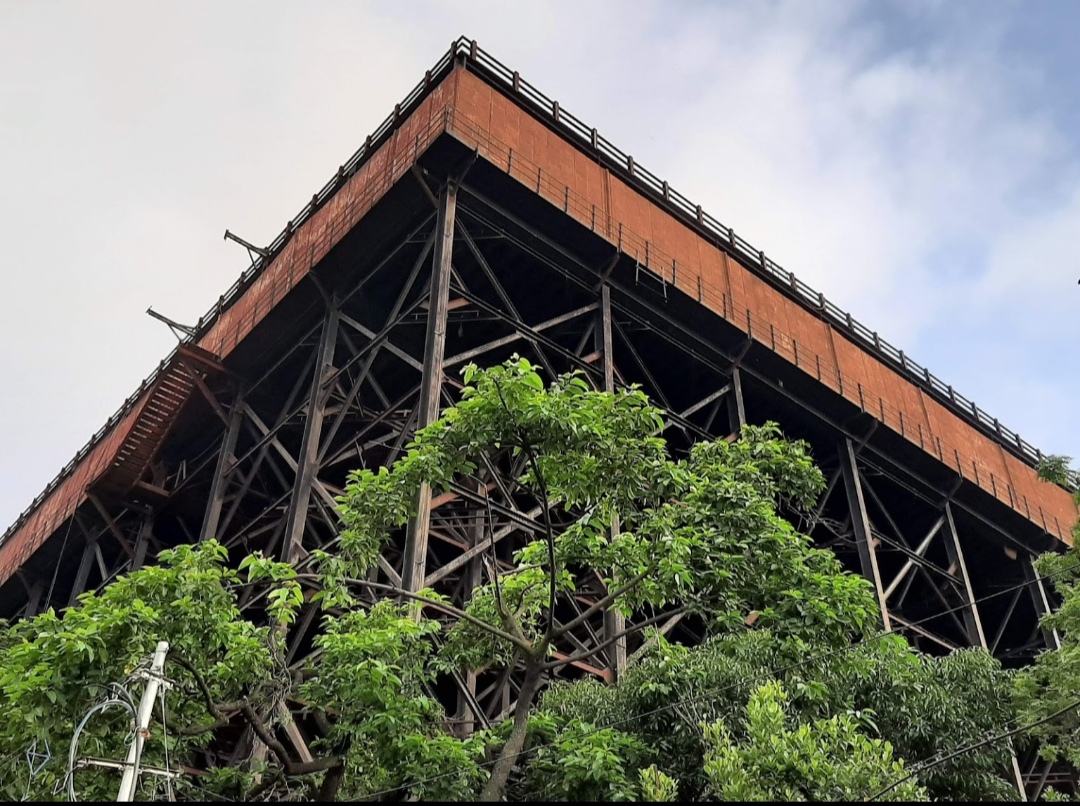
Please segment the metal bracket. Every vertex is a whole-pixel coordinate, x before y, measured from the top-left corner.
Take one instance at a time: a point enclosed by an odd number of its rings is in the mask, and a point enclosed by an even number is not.
[[[152,306],[147,308],[146,313],[153,318],[166,324],[172,331],[179,341],[183,341],[185,337],[194,337],[196,332],[194,327],[181,324],[153,310]]]
[[[255,256],[265,258],[269,256],[269,250],[255,246],[226,229],[224,235],[224,239],[234,241],[247,249],[252,264],[256,263]]]

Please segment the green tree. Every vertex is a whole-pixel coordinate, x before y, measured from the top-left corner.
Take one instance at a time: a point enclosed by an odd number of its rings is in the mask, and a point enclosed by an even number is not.
[[[723,801],[852,801],[878,791],[904,775],[903,762],[894,760],[892,746],[883,740],[869,738],[861,730],[860,724],[848,713],[791,727],[786,709],[788,697],[781,683],[771,682],[760,687],[752,694],[746,708],[745,741],[736,741],[723,719],[705,726],[703,731],[707,749],[704,765],[709,794]],[[927,800],[926,792],[913,782],[908,782],[891,791],[888,799],[904,801]]]
[[[241,618],[232,589],[241,578],[225,566],[226,551],[214,543],[195,548],[185,546],[161,554],[161,564],[121,578],[97,593],[83,595],[78,604],[58,615],[52,611],[0,631],[0,775],[5,799],[19,800],[27,791],[33,799],[51,799],[55,788],[64,789],[68,743],[84,713],[129,677],[151,653],[159,640],[169,640],[173,657],[200,669],[200,680],[216,703],[237,703],[248,690],[256,700],[273,685],[273,660],[267,631]],[[200,703],[202,697],[191,677],[186,677],[179,696],[169,697],[170,720],[178,724],[171,737],[174,752],[184,753],[218,724]],[[87,723],[80,746],[81,754],[117,760],[123,758],[130,716],[118,705]],[[119,777],[90,769],[78,774],[80,799],[115,799]],[[54,758],[30,782],[22,755],[35,739],[42,748],[48,741]],[[161,732],[148,745],[148,761],[160,765]],[[170,669],[184,679],[185,669]]]
[[[1080,553],[1074,544],[1080,537],[1080,521],[1073,528],[1074,546],[1061,553],[1046,553],[1034,562],[1035,570],[1049,580],[1060,601],[1059,607],[1043,617],[1041,624],[1045,629],[1056,631],[1061,647],[1040,654],[1033,665],[1018,675],[1015,689],[1019,724],[1034,726],[1025,732],[1024,739],[1038,744],[1040,755],[1049,760],[1063,760],[1076,767],[1080,767]],[[1073,490],[1075,499],[1080,506],[1080,494],[1077,490],[1077,474],[1069,469],[1070,457],[1048,456],[1039,468],[1042,479]]]
[[[360,798],[386,787],[400,787],[417,799],[468,799],[483,780],[477,762],[483,750],[478,741],[459,741],[446,734],[441,706],[424,691],[434,672],[429,662],[436,622],[417,623],[406,610],[390,602],[325,616],[315,653],[300,667],[289,669],[282,650],[281,627],[292,619],[303,598],[293,568],[255,555],[243,560],[238,571],[229,570],[226,550],[215,542],[162,552],[159,565],[143,568],[79,599],[79,604],[58,614],[50,611],[0,631],[0,793],[6,800],[67,798],[68,742],[82,718],[124,684],[137,702],[139,678],[132,676],[162,639],[171,643],[165,675],[177,685],[164,691],[164,721],[156,713],[142,764],[161,768],[167,760],[204,769],[205,774],[181,779],[176,787],[197,800],[202,789],[233,799]],[[79,739],[78,758],[123,759],[130,736],[131,714],[120,705],[91,715]],[[213,755],[215,732],[227,728],[248,729],[265,747],[265,761],[257,751],[238,769]],[[81,801],[115,799],[120,775],[94,766],[77,769],[71,786]],[[288,706],[304,702],[306,717],[318,724],[321,739],[310,748],[314,757],[305,762],[282,741],[294,718]],[[47,741],[54,757],[30,779],[24,757],[35,739],[41,749]],[[241,610],[237,595],[246,587],[264,606]],[[428,785],[418,784],[437,768],[461,771]],[[139,795],[151,796],[156,777],[146,774]]]
[[[912,766],[971,743],[1009,723],[1013,716],[1009,701],[1011,678],[986,652],[967,649],[939,659],[916,653],[900,636],[889,635],[859,644],[810,644],[796,636],[785,637],[772,630],[747,629],[715,637],[692,649],[661,641],[613,687],[587,681],[551,686],[543,695],[535,725],[549,737],[567,729],[579,733],[590,726],[616,725],[623,742],[633,742],[647,751],[620,757],[618,775],[633,778],[627,764],[654,765],[677,784],[680,801],[706,800],[713,788],[705,772],[709,748],[702,726],[723,722],[733,742],[747,742],[746,715],[750,700],[761,686],[775,683],[787,691],[788,726],[793,729],[840,717],[852,720],[865,737],[889,742],[894,756]],[[1009,764],[1008,746],[1000,742],[928,770],[918,777],[933,801],[1009,801],[1017,794],[1003,775]],[[531,766],[525,770],[522,792],[544,794],[570,785],[574,780],[555,771]],[[585,799],[576,790],[567,800]]]
[[[1057,609],[1042,618],[1042,627],[1056,631],[1060,641],[1059,649],[1041,652],[1034,664],[1019,674],[1015,683],[1019,724],[1033,726],[1025,732],[1027,740],[1038,742],[1040,755],[1046,760],[1063,760],[1075,767],[1080,766],[1080,554],[1074,546],[1064,554],[1045,554],[1033,563],[1038,573],[1050,579],[1062,603]]]
[[[531,715],[546,673],[570,661],[589,658],[605,646],[551,657],[568,633],[605,608],[630,616],[646,609],[654,614],[627,629],[631,633],[680,613],[700,619],[707,634],[739,629],[750,615],[757,625],[832,642],[866,634],[875,626],[876,608],[866,581],[844,573],[832,553],[818,549],[778,513],[781,505],[804,510],[812,506],[825,484],[803,443],[783,441],[776,426],[744,429],[740,440],[698,443],[685,459],[671,459],[661,438],[662,415],[637,388],[608,393],[594,392],[576,373],[560,377],[547,387],[530,363],[521,358],[484,371],[467,367],[461,402],[420,433],[408,454],[388,469],[352,473],[341,508],[346,525],[339,553],[319,555],[324,573],[359,586],[393,531],[407,522],[422,483],[445,492],[456,478],[496,461],[505,450],[526,460],[515,492],[530,496],[542,508],[543,535],[517,549],[514,568],[495,571],[494,558],[488,566],[489,577],[460,612],[432,592],[402,593],[454,617],[441,658],[444,663],[475,668],[520,665],[522,677],[510,733],[499,751],[480,799],[501,800],[515,764],[525,748]],[[554,618],[557,602],[583,588],[592,574],[600,574],[606,590],[583,614],[561,624]],[[570,524],[557,531],[556,520]]]
[[[436,799],[695,800],[725,796],[727,771],[753,777],[782,758],[755,760],[764,746],[803,747],[816,761],[806,769],[785,767],[785,786],[804,793],[856,794],[900,771],[900,758],[921,759],[999,718],[1000,670],[986,656],[966,652],[939,663],[917,656],[898,639],[874,640],[850,652],[851,642],[874,634],[878,614],[869,586],[781,517],[781,509],[809,510],[825,485],[804,444],[784,440],[776,427],[746,428],[735,442],[700,443],[685,458],[672,458],[660,436],[663,416],[637,388],[599,394],[573,373],[546,384],[527,361],[517,359],[487,370],[468,367],[460,403],[423,431],[393,467],[352,473],[340,506],[345,528],[333,552],[316,552],[302,569],[257,556],[231,558],[214,542],[164,552],[160,565],[142,569],[81,598],[76,607],[0,629],[0,784],[4,796],[49,798],[66,777],[65,743],[80,719],[166,639],[171,645],[166,720],[156,720],[145,763],[162,767],[166,756],[204,771],[179,783],[235,799]],[[410,591],[371,581],[376,560],[412,515],[424,484],[438,492],[510,455],[526,468],[511,483],[515,498],[537,503],[542,527],[537,537],[516,547],[511,564],[487,557],[487,578],[461,608],[432,590]],[[444,711],[430,693],[442,672],[497,667],[516,667],[520,682],[516,708],[506,723],[463,740],[448,733]],[[605,649],[573,650],[566,636],[606,608],[629,618],[625,636],[642,645],[639,662],[612,688],[586,681],[544,688],[553,671]],[[990,753],[947,767],[921,782],[944,797],[986,796],[1001,758]],[[115,708],[88,721],[79,753],[118,760],[129,736],[127,713]],[[314,652],[290,665],[282,648],[290,623],[304,605],[324,610]],[[653,624],[683,617],[708,639],[689,650],[650,632]],[[76,773],[82,799],[115,797],[116,774],[91,767]],[[22,757],[33,740],[49,739],[55,758],[30,781]],[[588,590],[594,601],[579,616],[557,620],[560,602]],[[223,730],[243,749],[238,766],[214,755]],[[294,719],[319,738],[303,748]],[[783,720],[753,718],[779,708]]]

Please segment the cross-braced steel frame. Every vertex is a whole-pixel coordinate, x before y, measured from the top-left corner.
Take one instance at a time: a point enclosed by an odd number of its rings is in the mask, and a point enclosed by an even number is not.
[[[18,575],[25,592],[9,616],[19,617],[73,602],[77,596],[145,563],[167,545],[216,538],[239,555],[258,549],[300,563],[314,548],[332,549],[340,529],[335,504],[350,469],[388,465],[403,454],[412,435],[457,399],[459,370],[470,361],[488,366],[519,352],[552,375],[576,369],[598,389],[638,383],[668,414],[665,436],[676,454],[702,439],[735,438],[741,425],[776,419],[790,436],[808,439],[829,483],[815,514],[801,525],[873,583],[885,628],[901,632],[924,652],[941,653],[960,647],[983,647],[1006,663],[1019,664],[1058,638],[1038,630],[1038,618],[1050,605],[1049,594],[1033,576],[1029,544],[959,493],[963,480],[942,486],[940,470],[897,458],[873,416],[818,403],[831,392],[792,382],[767,350],[609,248],[558,235],[578,225],[547,215],[539,225],[498,199],[490,176],[466,154],[448,171],[413,171],[407,201],[395,214],[390,236],[364,238],[314,270],[297,304],[263,325],[248,356],[214,377],[192,366],[199,394],[138,489],[124,495],[91,495],[50,541],[53,563]],[[380,557],[372,579],[413,590],[431,586],[463,604],[493,566],[508,567],[514,550],[542,529],[542,504],[517,483],[524,459],[500,453],[440,496],[421,490],[417,516]],[[642,647],[618,614],[599,611],[580,618],[605,593],[599,579],[558,603],[556,620],[581,622],[555,649],[563,657],[579,657],[558,674],[592,674],[612,681]],[[456,674],[443,695],[462,734],[501,719],[514,707],[518,681],[513,670]],[[301,665],[317,627],[317,606],[306,606],[288,637],[287,661]],[[1051,769],[1034,759],[1014,760],[1014,774],[1036,796]],[[691,624],[649,612],[660,630],[694,640]],[[306,752],[305,726],[295,723],[288,736],[300,757]]]

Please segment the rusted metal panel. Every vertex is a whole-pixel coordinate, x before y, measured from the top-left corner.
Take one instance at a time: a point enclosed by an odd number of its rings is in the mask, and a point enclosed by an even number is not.
[[[195,386],[195,382],[182,362],[184,357],[179,351],[156,379],[139,409],[132,426],[118,446],[113,460],[90,482],[90,486],[109,497],[122,495],[135,486],[149,466]]]
[[[323,207],[301,224],[281,251],[238,301],[225,311],[198,343],[200,347],[224,359],[289,291],[297,285],[310,271],[356,224],[393,185],[404,176],[419,154],[442,132],[446,94],[437,91],[428,97],[394,134],[346,183]]]

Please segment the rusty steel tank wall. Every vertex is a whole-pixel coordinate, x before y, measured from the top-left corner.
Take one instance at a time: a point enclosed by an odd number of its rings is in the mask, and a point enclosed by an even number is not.
[[[966,478],[1025,516],[1063,542],[1071,544],[1071,528],[1077,518],[1077,508],[1067,491],[1038,481],[1032,467],[944,407],[916,385],[855,344],[801,303],[792,299],[726,253],[722,245],[705,238],[631,186],[596,159],[574,147],[563,136],[477,76],[459,70],[449,130],[508,173],[605,238],[642,267],[702,303],[853,402]],[[631,157],[626,170],[635,169]],[[661,192],[671,195],[665,183]]]
[[[222,359],[410,167],[427,146],[445,129],[476,147],[484,156],[597,232],[648,271],[697,299],[861,407],[1027,518],[1064,543],[1069,543],[1077,509],[1066,491],[1039,482],[1030,464],[947,409],[941,402],[848,339],[801,301],[793,300],[732,256],[743,243],[729,230],[727,244],[699,233],[620,177],[642,175],[630,156],[618,170],[572,144],[555,126],[568,118],[554,102],[545,121],[484,79],[462,68],[458,55],[477,58],[475,43],[459,41],[357,154],[295,220],[278,238],[279,247],[247,286],[224,307],[225,296],[207,316],[196,343]],[[0,546],[0,585],[82,504],[91,481],[114,457],[146,401],[142,388],[112,421],[4,536]],[[508,83],[525,98],[531,97],[515,72]],[[676,197],[665,181],[659,188],[663,200]],[[598,147],[603,138],[590,129],[587,137]],[[808,296],[792,275],[791,289]],[[707,218],[698,206],[694,217],[703,225]],[[822,312],[829,306],[820,294],[816,301]],[[759,266],[771,265],[760,252]],[[950,386],[944,389],[954,401],[957,397]],[[449,77],[436,81],[453,64]],[[901,350],[901,365],[909,364]]]

